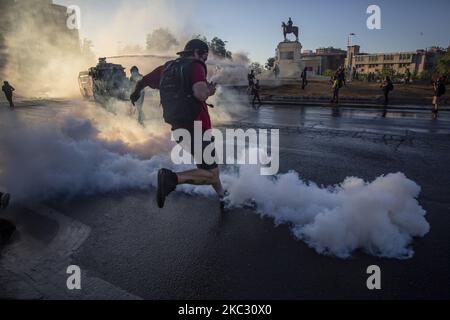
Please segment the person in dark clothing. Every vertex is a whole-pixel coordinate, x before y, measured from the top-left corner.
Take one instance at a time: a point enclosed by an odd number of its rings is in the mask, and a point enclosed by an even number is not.
[[[257,80],[253,87],[252,92],[253,97],[253,101],[252,103],[253,107],[255,107],[255,103],[257,99],[260,107],[262,104],[260,97],[260,87],[259,80]]]
[[[387,76],[381,85],[382,90],[384,95],[384,107],[387,107],[389,103],[389,93],[394,90],[394,87],[390,77],[388,76]]]
[[[307,77],[307,68],[305,67],[301,75],[302,85],[302,90],[304,90],[308,84]]]
[[[409,69],[406,69],[405,78],[405,85],[409,85],[411,81],[411,73]]]
[[[16,90],[7,82],[9,81],[4,81],[4,85],[2,86],[2,90],[4,93],[10,105],[11,110],[12,109],[14,108],[13,97],[13,92]]]
[[[346,80],[345,71],[343,67],[340,67],[336,72],[336,76],[339,80],[342,86],[346,86]]]
[[[254,71],[255,70],[251,70],[250,74],[248,74],[248,89],[247,94],[252,92],[255,82],[256,77]]]
[[[276,79],[278,79],[280,73],[280,69],[278,65],[279,64],[275,65],[274,69],[273,71]]]
[[[143,110],[143,105],[145,97],[145,90],[143,90],[142,89],[140,98],[136,101],[135,105],[138,112],[138,122],[143,126],[144,126],[145,116]],[[130,87],[134,89],[139,81],[142,80],[143,76],[144,75],[140,74],[139,69],[135,66],[133,66],[130,70],[131,75],[130,76]]]
[[[446,92],[447,76],[443,76],[438,79],[437,80],[432,82],[434,90],[433,105],[433,118],[437,120],[439,109],[439,107],[440,101],[442,97]]]

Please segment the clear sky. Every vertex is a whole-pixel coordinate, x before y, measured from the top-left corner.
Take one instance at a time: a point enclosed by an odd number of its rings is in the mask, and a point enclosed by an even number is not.
[[[277,44],[284,39],[281,32],[281,23],[291,17],[301,30],[300,41],[305,49],[315,49],[319,47],[332,46],[346,49],[348,33],[357,33],[353,43],[361,45],[363,52],[383,52],[408,51],[437,45],[445,47],[450,46],[450,0],[371,0],[199,0],[54,0],[55,3],[81,6],[81,35],[94,41],[96,52],[103,51],[101,47],[106,40],[117,43],[145,44],[145,35],[157,27],[167,27],[176,33],[195,34],[200,33],[206,35],[210,40],[215,35],[227,41],[230,51],[246,51],[254,61],[264,62],[273,55]],[[381,7],[382,30],[369,30],[366,26],[366,21],[369,16],[366,11],[371,3]]]

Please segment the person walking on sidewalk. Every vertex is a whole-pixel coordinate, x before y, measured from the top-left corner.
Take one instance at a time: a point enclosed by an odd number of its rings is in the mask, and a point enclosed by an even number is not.
[[[384,95],[384,105],[385,109],[388,105],[389,103],[389,93],[394,90],[394,86],[390,77],[388,76],[387,75],[385,79],[383,82],[380,87],[381,87]]]
[[[7,82],[9,81],[4,81],[4,85],[2,87],[2,91],[4,92],[5,96],[9,103],[11,109],[14,109],[13,96],[13,92],[16,90]]]
[[[260,89],[261,89],[259,80],[257,80],[253,87],[252,92],[253,97],[253,101],[252,104],[255,109],[255,103],[257,99],[260,107],[262,104],[260,97]]]
[[[341,78],[337,75],[335,75],[332,79],[332,81],[333,97],[331,101],[331,103],[335,103],[338,104],[339,102],[339,92],[343,85]]]
[[[437,119],[439,110],[439,105],[442,98],[442,96],[444,96],[446,92],[447,76],[443,76],[432,82],[434,91],[433,104],[433,112],[432,110],[433,115],[433,119]]]
[[[302,88],[302,90],[306,90],[305,89],[308,84],[307,77],[307,68],[306,66],[301,74]]]

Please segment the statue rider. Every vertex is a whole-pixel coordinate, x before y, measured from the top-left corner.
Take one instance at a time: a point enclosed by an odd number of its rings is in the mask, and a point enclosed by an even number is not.
[[[291,17],[289,17],[288,24],[288,30],[292,30],[293,25],[293,21],[292,21]]]

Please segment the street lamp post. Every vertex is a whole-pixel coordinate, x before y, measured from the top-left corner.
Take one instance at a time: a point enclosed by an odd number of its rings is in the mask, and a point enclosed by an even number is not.
[[[352,69],[353,53],[349,53],[348,56],[348,79],[353,80],[352,77]],[[350,33],[348,37],[348,50],[350,50],[350,48],[352,45],[352,37],[356,36],[356,34],[354,33]]]

